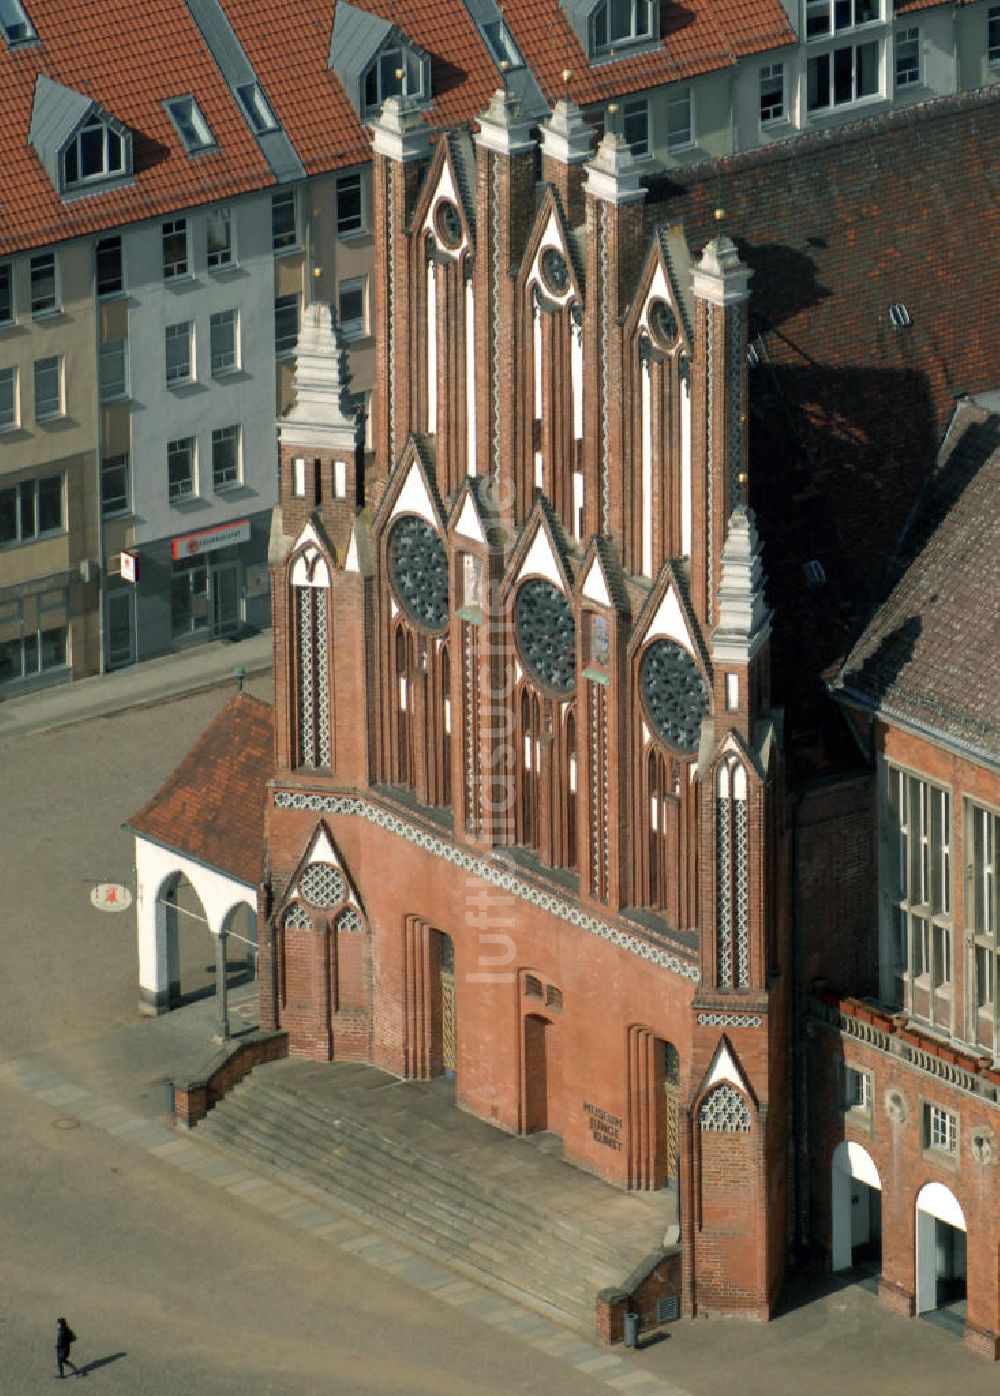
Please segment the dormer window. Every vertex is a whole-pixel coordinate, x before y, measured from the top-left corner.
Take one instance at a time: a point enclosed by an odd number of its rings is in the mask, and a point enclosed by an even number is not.
[[[594,52],[606,51],[617,46],[639,42],[655,37],[653,5],[650,0],[603,0],[593,11],[591,20],[592,48]]]
[[[278,129],[278,121],[259,84],[253,82],[236,87],[236,95],[248,122],[255,135],[260,135]]]
[[[0,27],[2,27],[7,45],[11,47],[31,41],[37,38],[36,32],[20,0],[0,0]]]
[[[207,121],[193,96],[183,96],[170,100],[165,104],[169,115],[187,152],[194,153],[215,147],[215,140]]]
[[[393,96],[422,96],[424,91],[423,65],[418,57],[402,47],[398,46],[383,50],[364,73],[364,106],[367,115],[376,115],[387,98]]]
[[[121,133],[100,117],[94,116],[84,124],[64,151],[64,181],[67,188],[91,181],[106,179],[125,172],[126,164],[125,139]]]
[[[523,59],[508,27],[502,18],[482,24],[482,31],[498,65],[507,70],[517,69],[523,67]]]

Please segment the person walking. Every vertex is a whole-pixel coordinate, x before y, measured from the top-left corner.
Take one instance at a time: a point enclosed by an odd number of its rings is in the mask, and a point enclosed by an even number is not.
[[[59,1317],[57,1321],[56,1350],[58,1369],[58,1378],[65,1377],[64,1366],[68,1365],[77,1376],[81,1375],[78,1367],[70,1359],[71,1346],[76,1340],[76,1335],[70,1327],[64,1317]]]

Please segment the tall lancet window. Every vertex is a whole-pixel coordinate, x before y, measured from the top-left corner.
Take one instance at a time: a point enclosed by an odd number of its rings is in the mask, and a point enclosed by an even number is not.
[[[309,549],[294,559],[291,576],[295,642],[295,729],[293,746],[297,766],[332,769],[329,657],[329,596],[330,580],[328,563],[316,549]]]
[[[747,988],[750,977],[748,859],[748,815],[746,770],[738,760],[729,757],[718,769],[716,796],[716,975],[719,988]]]

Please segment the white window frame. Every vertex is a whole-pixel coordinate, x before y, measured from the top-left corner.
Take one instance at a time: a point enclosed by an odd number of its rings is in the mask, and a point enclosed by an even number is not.
[[[602,0],[601,4],[596,6],[591,16],[589,30],[592,54],[601,54],[620,47],[648,43],[659,36],[658,21],[659,7],[648,0],[629,0],[628,27],[612,34],[610,0]]]
[[[0,380],[10,382],[11,414],[9,420],[0,419],[0,432],[11,432],[20,429],[20,401],[19,382],[20,376],[18,367],[14,365],[0,369]]]
[[[849,1063],[845,1063],[843,1075],[845,1109],[868,1115],[872,1113],[873,1089],[872,1073]]]
[[[238,424],[228,424],[224,427],[213,429],[211,439],[211,455],[213,492],[222,493],[238,487],[242,484],[242,427]],[[234,449],[232,462],[226,466],[225,478],[220,478],[222,473],[217,462],[217,448],[222,447],[223,441],[233,443]]]
[[[168,485],[168,499],[171,504],[185,501],[197,495],[197,478],[198,462],[197,439],[192,436],[177,439],[167,442]],[[171,457],[182,455],[182,447],[190,468],[184,482],[176,484],[170,479]]]
[[[931,1102],[924,1102],[924,1148],[954,1159],[958,1155],[959,1121],[956,1113]]]
[[[676,91],[667,90],[667,148],[670,153],[686,151],[692,149],[695,143],[694,98],[693,87],[688,86]],[[686,103],[687,113],[686,125],[680,134],[673,129],[675,110],[679,109],[682,103]]]
[[[58,255],[54,252],[37,253],[31,257],[29,263],[29,302],[32,320],[42,319],[58,314],[61,308],[60,268]],[[51,303],[41,303],[36,307],[34,282],[36,274],[43,272],[40,264],[51,261],[52,273],[52,292]]]
[[[877,102],[884,99],[885,83],[884,67],[885,61],[885,45],[882,37],[877,36],[857,41],[850,40],[846,43],[834,43],[822,52],[807,57],[806,74],[806,110],[809,117],[821,116]],[[875,49],[876,79],[875,91],[859,94],[858,89],[859,61],[858,55],[861,49],[870,47]],[[837,53],[851,51],[851,97],[838,101],[836,97],[836,77],[835,70]],[[823,63],[827,64],[827,88],[828,100],[824,103],[811,104],[809,96],[810,76],[814,68]]]
[[[361,236],[367,232],[367,214],[365,194],[365,180],[361,170],[341,174],[337,176],[335,186],[337,236],[341,239],[349,239]],[[349,184],[353,184],[357,181],[358,205],[357,222],[345,227],[341,212],[341,189]]]
[[[923,82],[923,72],[922,49],[919,27],[912,26],[904,29],[897,30],[894,39],[894,79],[896,90],[902,90],[921,86]],[[905,46],[908,50],[911,46],[915,60],[915,68],[908,68],[903,78],[900,71],[901,51]]]
[[[873,0],[847,0],[851,7],[849,23],[837,25],[838,12],[845,0],[805,0],[803,32],[808,43],[821,42],[839,35],[866,29],[885,21],[885,0],[874,0],[875,14],[858,22],[858,13],[863,14],[870,6]],[[811,24],[814,32],[809,32]]]
[[[338,283],[338,328],[343,339],[348,343],[365,338],[368,334],[369,311],[368,298],[368,277],[364,275],[350,278],[346,278]],[[341,313],[345,294],[352,295],[360,293],[362,307],[360,316],[344,320]]]
[[[420,97],[424,94],[425,78],[425,61],[406,46],[397,42],[377,53],[361,77],[361,92],[363,108],[366,116],[376,116],[388,96],[396,95]],[[390,63],[394,64],[391,83],[386,84],[384,78],[385,70]],[[371,96],[371,81],[374,76],[375,96]],[[401,71],[401,79],[394,76]]]
[[[186,218],[181,217],[163,221],[161,228],[161,247],[162,273],[164,281],[178,281],[188,279],[192,276],[192,265],[190,241],[190,229]],[[174,258],[168,262],[166,245],[168,237],[183,237],[184,253],[182,259]]]
[[[210,370],[213,379],[240,371],[240,345],[239,312],[237,308],[232,308],[213,313],[210,317]],[[215,332],[225,326],[229,326],[231,331],[231,348],[226,354],[217,350]]]
[[[61,152],[60,159],[64,189],[71,190],[82,186],[114,179],[119,179],[128,174],[130,165],[127,133],[95,113],[83,123]],[[100,168],[88,174],[82,173],[83,159],[83,139],[86,133],[101,131],[101,155]],[[117,143],[121,163],[116,166],[111,165],[113,142]],[[70,158],[75,160],[76,174],[70,175]]]
[[[216,149],[217,143],[211,128],[196,99],[192,95],[188,94],[165,100],[164,106],[186,153],[193,155]]]
[[[301,328],[301,295],[297,292],[276,297],[274,302],[275,318],[275,354],[278,359],[288,358],[294,354]],[[296,328],[294,340],[289,344],[279,346],[277,332],[277,318],[279,311],[285,312],[291,309],[294,302]]]
[[[269,100],[258,82],[254,81],[236,86],[235,93],[238,103],[251,130],[256,136],[279,130],[279,123]]]
[[[65,475],[61,474],[40,476],[2,488],[4,493],[13,492],[15,496],[14,504],[15,518],[15,536],[0,542],[0,548],[18,547],[63,534],[67,531],[65,488]],[[55,527],[41,528],[41,495],[42,485],[57,485],[59,501],[59,522]],[[30,495],[33,525],[29,533],[24,530],[25,508],[22,497],[26,494]]]
[[[788,113],[788,102],[784,62],[776,62],[761,66],[758,72],[758,111],[759,125],[764,128],[787,123],[789,118]],[[776,110],[770,110],[767,115],[764,108],[765,98],[764,83],[777,84],[780,88],[780,95]],[[772,90],[768,95],[773,99],[774,94]]]
[[[53,355],[34,360],[35,418],[36,422],[47,422],[60,419],[65,415],[65,401],[64,360],[62,355]],[[57,386],[57,404],[56,409],[39,412],[38,385],[38,371],[40,365],[47,365],[56,364]]]
[[[165,365],[165,381],[168,388],[185,386],[195,381],[195,326],[193,321],[184,321],[166,325],[164,331]],[[181,367],[171,367],[171,347],[173,343],[186,345],[186,356]]]
[[[286,190],[272,195],[271,206],[272,248],[275,255],[284,255],[298,250],[300,243],[298,201],[294,190]],[[280,232],[275,231],[275,216],[276,210],[290,207],[292,211],[292,230],[284,229]]]
[[[236,264],[236,257],[234,235],[234,221],[231,209],[228,205],[222,205],[208,211],[205,223],[205,236],[206,264],[210,272],[217,273],[231,270]],[[224,237],[218,237],[213,247],[213,229],[224,232]]]

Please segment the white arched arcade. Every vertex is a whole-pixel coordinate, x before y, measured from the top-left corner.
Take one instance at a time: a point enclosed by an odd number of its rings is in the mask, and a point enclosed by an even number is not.
[[[182,875],[190,883],[201,903],[209,931],[216,940],[217,985],[225,985],[225,944],[240,911],[249,911],[248,922],[255,926],[256,910],[256,887],[221,870],[211,868],[173,849],[167,848],[144,837],[136,836],[136,909],[138,944],[140,1010],[148,1015],[169,1011],[176,992],[176,948],[172,943],[172,933],[166,896]]]
[[[882,1184],[875,1162],[863,1146],[853,1141],[842,1141],[837,1146],[832,1157],[831,1178],[832,1267],[835,1272],[852,1268],[854,1247],[872,1241],[873,1203],[872,1192],[881,1194]]]

